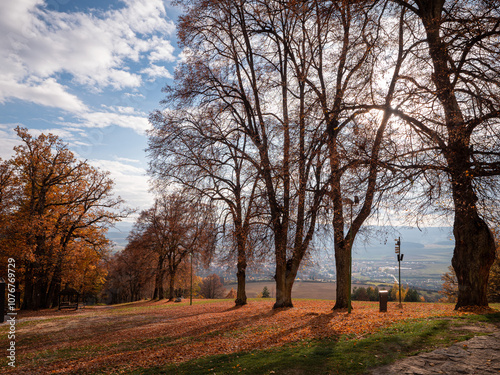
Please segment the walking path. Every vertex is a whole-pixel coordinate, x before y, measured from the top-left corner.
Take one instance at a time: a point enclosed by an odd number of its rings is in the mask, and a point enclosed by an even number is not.
[[[457,343],[448,348],[438,349],[428,353],[424,353],[398,361],[393,364],[371,370],[368,374],[375,375],[411,375],[446,374],[454,375],[457,374],[500,374],[500,331],[497,330],[492,334],[485,336],[477,336],[469,340]]]

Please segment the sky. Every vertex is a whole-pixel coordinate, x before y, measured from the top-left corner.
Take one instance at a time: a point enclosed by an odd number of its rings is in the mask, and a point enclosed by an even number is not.
[[[91,165],[109,171],[115,182],[115,193],[123,198],[128,206],[139,209],[149,208],[154,198],[149,191],[146,156],[148,119],[149,112],[162,107],[159,103],[163,98],[161,89],[172,81],[175,67],[182,54],[176,43],[176,22],[181,10],[170,5],[169,1],[153,0],[1,0],[0,6],[0,157],[4,160],[14,156],[13,147],[20,142],[13,130],[18,126],[28,128],[32,135],[52,133],[59,136],[79,158],[86,159]]]

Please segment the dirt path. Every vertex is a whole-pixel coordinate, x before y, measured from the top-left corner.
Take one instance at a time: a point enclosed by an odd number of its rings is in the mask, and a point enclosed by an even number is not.
[[[374,375],[407,375],[448,374],[452,375],[461,374],[500,374],[500,330],[497,328],[495,332],[486,336],[477,336],[469,340],[457,343],[448,348],[439,349],[428,353],[424,353],[398,361],[391,365],[380,367],[372,370],[367,374]]]

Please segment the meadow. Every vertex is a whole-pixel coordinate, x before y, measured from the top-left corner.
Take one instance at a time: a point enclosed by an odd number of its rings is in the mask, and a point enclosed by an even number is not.
[[[396,303],[389,303],[388,312],[379,312],[378,302],[355,302],[351,315],[344,311],[332,311],[333,301],[300,299],[294,300],[294,308],[272,310],[273,299],[253,299],[245,306],[236,308],[232,300],[195,300],[191,307],[188,300],[178,303],[162,301],[143,301],[120,305],[87,307],[76,311],[45,310],[20,314],[16,328],[16,368],[7,367],[7,359],[1,358],[2,372],[12,374],[120,374],[230,374],[237,373],[260,374],[299,374],[362,373],[367,369],[388,363],[403,356],[464,340],[479,332],[487,333],[499,328],[500,312],[494,310],[472,313],[454,311],[451,304],[405,303],[401,310]],[[7,342],[7,325],[0,327],[0,342]],[[476,326],[473,332],[465,327]]]

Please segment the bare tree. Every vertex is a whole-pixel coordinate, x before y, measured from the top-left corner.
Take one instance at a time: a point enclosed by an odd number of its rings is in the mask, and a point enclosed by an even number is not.
[[[190,1],[186,16],[181,19],[179,34],[182,43],[187,47],[187,63],[178,71],[178,85],[171,94],[170,99],[175,98],[181,107],[196,104],[202,112],[207,106],[217,104],[216,109],[239,115],[239,121],[228,124],[230,133],[239,133],[252,143],[252,153],[245,152],[256,173],[260,176],[268,207],[267,214],[274,239],[277,290],[275,308],[292,306],[291,289],[301,261],[313,236],[317,216],[325,191],[325,159],[322,152],[325,144],[313,113],[314,103],[307,100],[305,83],[301,77],[297,76],[291,63],[291,51],[288,45],[297,26],[289,17],[296,9],[289,8],[280,2],[248,1],[216,1],[212,2]]]
[[[109,270],[105,289],[105,293],[110,297],[111,303],[119,303],[136,301],[145,298],[154,276],[154,253],[151,251],[149,242],[147,238],[143,233],[133,230],[129,236],[127,246],[121,251],[115,254],[108,262],[108,268]]]
[[[153,128],[149,133],[150,172],[160,184],[174,183],[209,199],[219,213],[219,223],[226,238],[222,241],[231,254],[236,250],[238,287],[235,305],[245,305],[247,299],[245,289],[246,271],[248,259],[254,254],[250,232],[256,230],[262,208],[259,199],[259,173],[248,160],[251,144],[245,134],[231,132],[227,125],[241,120],[237,113],[219,111],[209,106],[205,111],[180,109],[163,113],[157,110],[149,117]]]
[[[299,34],[293,34],[288,42],[296,75],[302,78],[317,106],[316,116],[326,147],[329,165],[329,204],[333,210],[332,217],[337,275],[337,296],[335,309],[348,307],[351,256],[353,243],[362,225],[372,213],[374,207],[388,188],[391,174],[383,170],[382,159],[387,142],[386,132],[391,118],[391,112],[377,113],[373,110],[391,106],[400,69],[406,53],[403,41],[403,17],[387,26],[382,26],[384,18],[398,19],[398,15],[390,12],[383,5],[376,2],[338,2],[306,1],[294,16],[301,25]],[[390,49],[395,50],[392,76],[386,75],[387,65],[378,62]],[[378,81],[387,82],[387,87],[382,87]]]
[[[458,297],[456,308],[467,306],[484,306],[488,305],[487,294],[488,275],[495,256],[495,246],[493,236],[486,219],[495,203],[495,197],[498,193],[498,176],[500,172],[500,126],[500,72],[498,39],[500,35],[500,22],[498,1],[472,1],[418,0],[412,1],[394,0],[413,17],[407,20],[413,43],[411,67],[401,79],[405,87],[399,106],[390,111],[409,124],[413,132],[411,149],[400,160],[406,169],[417,169],[430,185],[425,191],[429,202],[452,200],[448,205],[454,211],[454,225],[455,247],[452,262],[458,281]],[[420,143],[415,147],[416,139]]]
[[[163,195],[156,199],[155,204],[151,209],[142,212],[139,221],[141,226],[151,242],[151,248],[157,255],[157,262],[155,286],[153,298],[164,299],[163,285],[166,273],[168,275],[169,283],[168,299],[173,301],[175,297],[175,278],[180,265],[187,256],[192,253],[200,253],[213,251],[216,235],[214,222],[210,207],[190,198],[187,194],[178,194]]]

